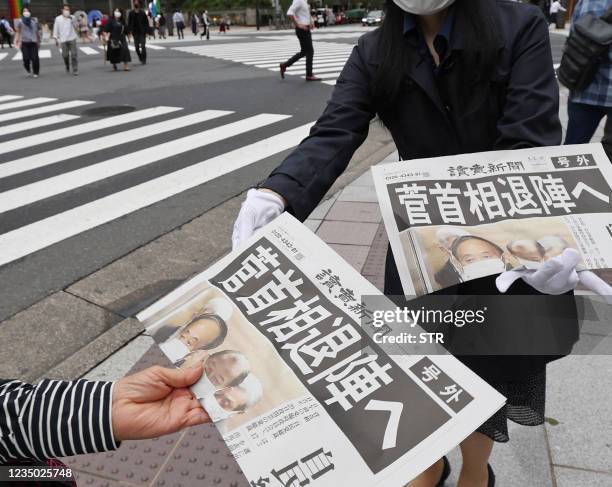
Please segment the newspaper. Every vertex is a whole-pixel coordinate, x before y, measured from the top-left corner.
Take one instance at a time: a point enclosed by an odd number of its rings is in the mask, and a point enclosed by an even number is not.
[[[380,165],[372,168],[375,185],[383,217],[405,294],[411,296],[420,296],[462,282],[512,269],[535,269],[570,247],[579,251],[582,259],[578,269],[603,269],[612,267],[612,167],[600,143],[489,152],[406,161]]]
[[[251,485],[266,487],[308,485],[316,487],[345,485],[401,487],[468,436],[505,403],[503,397],[452,356],[427,356],[387,355],[363,329],[371,324],[375,312],[363,305],[362,296],[382,294],[302,224],[286,213],[258,232],[240,248],[137,315],[174,365],[185,368],[201,360],[205,374],[191,389],[216,424]]]

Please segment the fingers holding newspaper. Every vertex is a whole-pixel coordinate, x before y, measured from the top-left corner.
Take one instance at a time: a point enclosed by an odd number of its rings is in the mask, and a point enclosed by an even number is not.
[[[262,188],[260,189],[250,189],[234,224],[232,238],[232,249],[236,249],[242,242],[250,237],[255,231],[264,226],[276,218],[285,210],[286,204],[284,198],[276,192]]]

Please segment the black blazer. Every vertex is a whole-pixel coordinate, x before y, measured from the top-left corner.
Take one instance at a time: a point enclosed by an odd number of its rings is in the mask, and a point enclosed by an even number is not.
[[[470,95],[466,97],[463,83],[469,73],[462,57],[463,50],[461,17],[456,17],[450,44],[450,58],[436,83],[432,69],[421,58],[416,47],[410,46],[410,62],[406,69],[401,96],[393,113],[385,113],[372,94],[377,67],[378,29],[361,36],[341,74],[325,110],[311,130],[310,135],[276,168],[262,185],[282,195],[288,203],[288,211],[302,221],[306,219],[347,166],[353,154],[366,138],[371,120],[378,115],[390,131],[402,160],[424,158],[474,152],[556,145],[561,144],[561,125],[558,117],[559,93],[553,66],[547,22],[540,9],[532,5],[506,0],[495,0],[495,13],[499,30],[498,61],[490,80],[469,91]],[[470,358],[465,360],[477,373],[490,380],[518,379],[541,371],[545,363],[556,357],[542,357],[499,358],[494,357]],[[442,290],[443,294],[497,294],[493,276],[480,279]],[[388,252],[385,276],[385,294],[400,296],[403,292],[392,253]],[[513,294],[540,294],[521,280],[508,290]],[[567,317],[576,316],[576,309],[573,300],[568,300]],[[568,344],[568,350],[578,337],[577,327]]]

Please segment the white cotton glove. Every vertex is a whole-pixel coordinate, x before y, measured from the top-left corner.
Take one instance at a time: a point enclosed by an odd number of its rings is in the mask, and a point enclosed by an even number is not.
[[[497,277],[496,282],[497,289],[504,294],[508,289],[517,279],[521,278],[528,284],[540,292],[546,294],[559,295],[574,289],[579,281],[579,278],[576,267],[581,258],[579,252],[574,249],[569,248],[564,250],[562,254],[549,260],[542,265],[540,269],[534,270],[512,270],[504,272]]]
[[[586,270],[578,273],[579,278],[581,283],[588,289],[597,294],[603,297],[608,304],[612,305],[612,286],[609,285],[595,274],[590,271]]]
[[[241,207],[239,214],[234,224],[232,238],[232,249],[237,248],[243,241],[247,239],[258,229],[270,222],[282,213],[285,208],[283,200],[277,195],[271,192],[252,189],[248,191],[247,196]]]

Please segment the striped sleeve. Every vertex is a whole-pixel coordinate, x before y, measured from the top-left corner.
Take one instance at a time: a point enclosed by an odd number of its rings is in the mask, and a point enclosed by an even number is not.
[[[11,460],[33,458],[41,460],[79,454],[101,452],[115,449],[119,446],[113,435],[111,410],[113,383],[102,381],[90,381],[82,379],[75,381],[43,380],[33,385],[14,380],[0,380],[0,464],[10,464]]]

